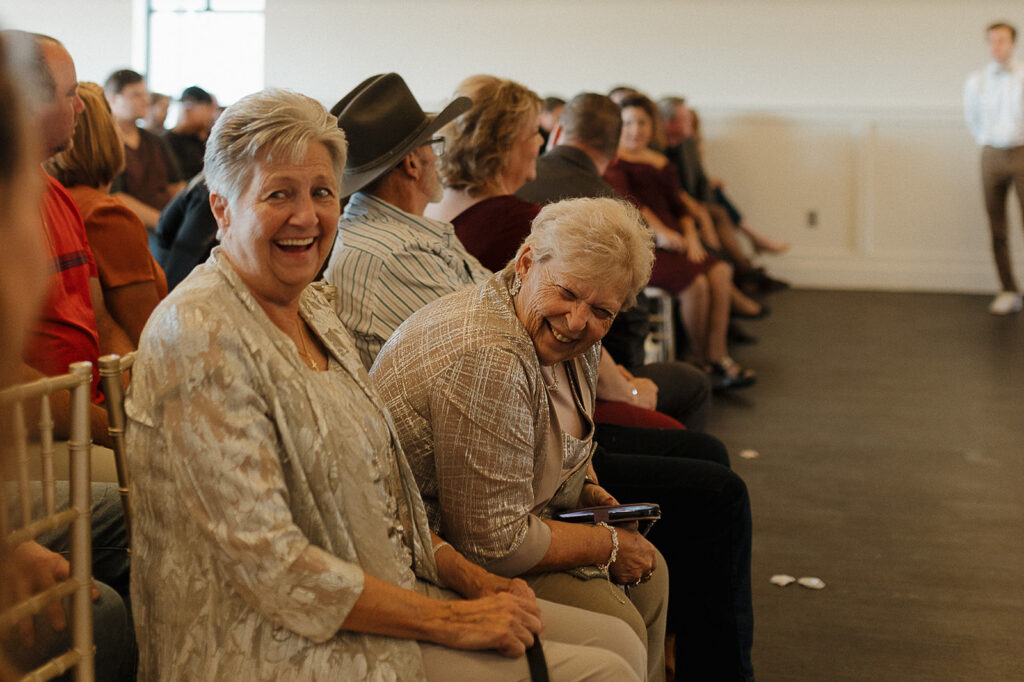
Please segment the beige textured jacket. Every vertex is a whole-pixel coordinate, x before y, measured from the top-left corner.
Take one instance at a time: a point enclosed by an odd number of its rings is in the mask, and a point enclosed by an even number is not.
[[[415,680],[424,678],[419,648],[415,641],[337,632],[362,590],[364,571],[402,587],[415,588],[417,575],[436,581],[425,513],[390,422],[348,336],[330,305],[311,287],[301,295],[301,315],[324,343],[330,355],[330,370],[316,373],[304,365],[289,338],[272,324],[218,249],[156,309],[142,337],[128,402],[128,434],[136,515],[132,575],[132,600],[140,641],[140,680]]]
[[[432,528],[471,560],[498,574],[510,576],[523,574],[543,557],[550,543],[550,529],[540,521],[561,484],[588,464],[593,428],[581,442],[556,428],[533,342],[516,315],[508,288],[514,272],[508,267],[481,284],[443,297],[419,310],[405,321],[384,345],[370,373],[398,429],[400,440],[423,496]],[[585,383],[589,404],[580,407],[592,415],[600,345],[596,344],[573,363],[569,371]],[[563,495],[574,504],[580,490]]]

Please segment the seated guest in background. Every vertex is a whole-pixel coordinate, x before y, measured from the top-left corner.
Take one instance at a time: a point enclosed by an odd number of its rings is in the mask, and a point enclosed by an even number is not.
[[[544,98],[539,118],[539,131],[543,139],[543,143],[541,147],[542,151],[548,148],[550,135],[555,126],[558,122],[559,116],[566,103],[564,99],[553,96]]]
[[[651,283],[679,297],[680,312],[696,361],[707,369],[721,386],[728,388],[748,386],[756,381],[756,373],[741,366],[729,356],[727,342],[729,315],[734,295],[731,266],[706,253],[696,227],[681,198],[675,171],[664,156],[650,148],[657,114],[654,104],[647,98],[641,95],[627,98],[621,103],[623,127],[616,159],[606,169],[604,177],[620,195],[627,197],[636,204],[653,230],[658,248]]]
[[[441,177],[445,187],[443,200],[427,208],[427,215],[452,222],[459,240],[489,269],[497,271],[505,267],[530,231],[531,222],[540,210],[540,206],[523,200],[512,194],[536,175],[537,152],[541,140],[537,127],[542,102],[535,93],[519,83],[486,75],[466,78],[457,88],[457,95],[466,96],[474,102],[473,107],[456,118],[443,132],[448,142],[448,149],[440,161]],[[617,365],[607,353],[602,353],[598,387],[599,404],[597,420],[655,428],[679,428],[679,422],[653,411],[657,401],[658,386],[647,379],[637,379]]]
[[[61,45],[52,38],[15,31],[0,31],[0,142],[0,233],[4,245],[0,257],[0,388],[28,378],[19,362],[32,324],[46,299],[48,264],[46,241],[40,221],[40,202],[45,184],[38,168],[40,149],[50,150],[67,145],[76,106],[74,63]],[[93,607],[96,672],[98,680],[134,680],[134,636],[128,612],[119,590],[127,597],[128,558],[120,503],[114,486],[93,483],[93,574],[96,578]],[[0,610],[42,591],[68,576],[68,531],[64,528],[39,535],[38,539],[0,550]],[[20,679],[14,668],[28,671],[69,648],[68,615],[58,604],[32,619],[21,620],[13,629],[0,632],[0,679]],[[22,61],[32,70],[15,78],[11,65],[14,46],[27,54]],[[57,483],[56,508],[66,506],[69,486]],[[38,484],[32,487],[33,516],[38,519],[42,498]],[[17,84],[24,84],[35,121],[29,119]],[[0,478],[7,474],[6,447],[0,450]],[[4,491],[7,505],[20,501],[15,492]],[[10,521],[20,516],[9,508],[3,510]],[[59,394],[53,402],[63,399],[65,414],[67,398]]]
[[[163,271],[150,254],[146,229],[142,222],[119,198],[108,193],[112,180],[124,166],[124,153],[102,89],[95,83],[80,83],[78,93],[85,107],[78,117],[71,148],[52,157],[44,164],[47,171],[64,185],[81,213],[92,253],[95,260],[106,306],[114,320],[124,329],[133,345],[137,345],[144,325],[157,304],[167,293],[167,283]]]
[[[171,101],[171,97],[162,93],[150,92],[149,97],[149,106],[144,120],[146,130],[154,134],[162,137],[166,130],[165,123],[169,107]]]
[[[93,440],[99,444],[109,445],[106,411],[98,404],[101,398],[97,362],[101,354],[131,352],[135,347],[127,333],[113,318],[106,307],[96,265],[78,208],[59,181],[40,171],[47,185],[40,208],[42,228],[49,251],[51,279],[49,293],[24,352],[23,380],[65,374],[70,363],[87,360],[93,363],[94,371],[92,390],[93,402],[91,421]],[[78,93],[78,83],[73,60],[61,43],[47,36],[32,36],[42,57],[33,62],[32,87],[27,89],[32,115],[40,133],[40,162],[70,148],[78,115],[85,107]],[[68,395],[62,392],[51,400],[58,437],[67,438],[70,415]]]
[[[272,89],[246,97],[227,109],[211,133],[205,168],[222,245],[161,304],[143,336],[128,402],[128,430],[137,514],[132,579],[139,630],[147,635],[139,650],[142,679],[283,679],[436,680],[525,679],[529,674],[524,652],[546,621],[545,652],[552,679],[640,679],[643,669],[643,646],[620,622],[537,601],[525,583],[484,572],[429,530],[423,505],[389,418],[333,308],[311,284],[335,238],[346,143],[335,119],[310,97]]]
[[[699,140],[693,125],[694,113],[688,108],[684,99],[677,97],[667,97],[659,100],[658,106],[664,134],[664,154],[675,167],[684,196],[691,210],[702,213],[702,236],[708,245],[726,255],[735,268],[734,278],[740,283],[749,284],[753,290],[774,290],[785,287],[784,283],[772,279],[760,268],[756,267],[743,250],[737,239],[736,232],[741,230],[751,241],[756,253],[782,253],[788,249],[788,244],[778,242],[754,230],[743,218],[723,193],[723,183],[708,178],[704,169]]]
[[[538,215],[531,234],[512,265],[478,285],[437,300],[413,314],[386,343],[370,373],[393,418],[428,509],[431,526],[471,560],[501,575],[525,577],[540,597],[625,619],[648,645],[648,680],[664,679],[664,634],[668,583],[664,560],[638,531],[558,522],[542,518],[557,510],[615,503],[599,485],[585,484],[593,447],[593,410],[601,339],[617,313],[647,282],[653,257],[651,239],[637,212],[623,202],[609,199],[582,199],[548,206]],[[633,585],[627,601],[611,582]]]
[[[35,47],[31,35],[12,31],[0,31],[0,101],[6,103],[0,109],[0,231],[3,247],[0,251],[0,374],[0,388],[4,388],[20,380],[21,356],[28,333],[45,299],[49,260],[46,253],[45,238],[39,219],[39,208],[45,185],[38,168],[40,143],[36,128],[29,119],[29,113],[12,64],[13,42],[18,41],[22,50],[31,51]]]
[[[38,215],[43,186],[38,175],[37,141],[29,122],[12,67],[11,43],[18,38],[11,32],[1,32],[0,37],[0,100],[5,104],[0,109],[0,238],[5,246],[0,251],[0,390],[20,380],[20,357],[35,316],[44,299],[47,279],[45,250]],[[16,548],[0,547],[0,610],[6,609],[12,602],[33,593],[32,585],[24,594],[15,594],[11,586],[20,583],[30,586],[34,575],[47,575],[41,564],[18,561],[19,552],[31,551],[40,546],[33,542],[20,545]],[[0,630],[0,680],[14,680],[20,677],[13,660],[35,646],[34,628],[25,620],[21,633]],[[6,450],[0,450],[0,472],[7,472]],[[53,560],[50,553],[42,556],[44,564]],[[30,641],[18,638],[31,633]]]
[[[424,114],[400,75],[391,73],[370,77],[345,96],[332,108],[351,143],[341,193],[351,195],[339,225],[340,233],[325,272],[325,279],[338,288],[337,310],[343,324],[352,334],[366,369],[371,366],[381,346],[410,314],[432,300],[484,279],[490,274],[463,246],[454,233],[451,224],[422,216],[427,203],[440,199],[442,190],[436,167],[439,152],[444,151],[445,141],[437,136],[438,129],[471,106],[468,98],[458,97],[436,115]]]
[[[164,138],[174,154],[182,173],[182,179],[186,182],[199,173],[202,169],[206,142],[217,111],[212,95],[198,86],[189,86],[183,91],[180,100],[179,117],[176,126],[165,133]]]
[[[114,180],[111,191],[127,204],[150,230],[156,226],[160,212],[184,185],[176,159],[164,139],[137,125],[138,121],[146,117],[148,110],[148,94],[144,77],[133,70],[117,70],[107,78],[104,88],[124,149],[125,169]]]
[[[641,94],[639,90],[631,86],[625,85],[614,86],[609,92],[608,96],[615,104],[621,106],[622,102],[625,98]]]
[[[210,207],[209,192],[205,182],[205,174],[201,172],[193,178],[163,211],[154,233],[150,236],[149,245],[152,253],[165,272],[169,289],[173,289],[198,265],[207,259],[216,242],[217,224]]]
[[[570,100],[552,134],[551,149],[536,161],[536,178],[529,181],[516,192],[516,196],[532,203],[542,205],[569,198],[619,196],[601,175],[616,155],[621,129],[620,108],[607,97],[594,93],[583,93]],[[632,376],[649,379],[658,386],[656,409],[677,419],[691,429],[704,430],[710,413],[711,387],[706,375],[691,364],[675,361],[645,364],[644,341],[650,327],[648,302],[641,291],[636,306],[620,312],[602,343],[603,348],[620,361]]]
[[[452,222],[459,240],[493,272],[504,268],[530,230],[529,224],[541,207],[516,197],[513,193],[536,176],[537,153],[543,141],[538,127],[542,101],[533,91],[516,82],[487,75],[477,75],[464,79],[456,89],[456,95],[468,97],[475,105],[443,130],[448,147],[439,164],[444,193],[441,201],[427,208],[427,215]]]

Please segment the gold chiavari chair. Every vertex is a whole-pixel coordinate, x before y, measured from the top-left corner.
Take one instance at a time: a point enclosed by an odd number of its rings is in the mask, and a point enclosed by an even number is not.
[[[99,369],[108,419],[108,431],[113,445],[119,493],[124,511],[124,523],[128,535],[130,552],[132,532],[131,502],[129,498],[129,475],[125,437],[125,391],[123,379],[124,372],[129,371],[135,361],[135,351],[122,355],[112,354],[99,358]]]
[[[25,600],[6,606],[0,614],[0,632],[9,632],[21,619],[34,617],[52,603],[71,597],[71,649],[51,659],[25,675],[22,680],[48,680],[73,668],[76,682],[91,682],[94,678],[94,659],[91,558],[91,476],[90,389],[93,368],[87,361],[71,364],[67,375],[41,379],[0,391],[0,414],[5,418],[0,428],[4,479],[9,479],[0,484],[0,556],[8,557],[17,546],[67,524],[71,527],[70,577],[52,587]],[[64,389],[71,391],[69,456],[70,502],[66,509],[56,509],[55,494],[53,422],[49,396]],[[40,401],[38,432],[44,516],[33,518],[30,482],[29,430],[25,423],[25,405],[32,400]],[[7,496],[15,494],[13,518],[9,518]]]

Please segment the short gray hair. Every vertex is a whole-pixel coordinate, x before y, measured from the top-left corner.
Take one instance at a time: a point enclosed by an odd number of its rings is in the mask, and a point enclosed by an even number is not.
[[[666,96],[657,101],[657,105],[663,121],[674,120],[677,106],[686,104],[685,98],[676,96]]]
[[[295,161],[305,154],[309,144],[319,142],[325,146],[331,158],[338,192],[340,187],[347,155],[347,143],[343,131],[337,126],[337,119],[315,100],[299,93],[282,89],[267,89],[244,97],[226,109],[215,124],[208,140],[204,160],[206,183],[211,192],[225,196],[231,202],[240,196],[252,178],[254,163],[263,160]]]
[[[562,201],[546,205],[533,220],[531,232],[517,251],[517,259],[527,247],[531,248],[537,264],[557,258],[564,263],[570,273],[584,280],[607,279],[609,272],[620,271],[626,276],[627,285],[622,310],[633,307],[637,295],[649,281],[654,259],[654,240],[651,232],[642,219],[638,210],[625,201],[609,198],[581,198]]]

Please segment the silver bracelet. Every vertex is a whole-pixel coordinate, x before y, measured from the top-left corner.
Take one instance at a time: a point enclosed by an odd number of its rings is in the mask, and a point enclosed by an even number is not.
[[[599,522],[594,525],[608,529],[611,534],[612,542],[612,548],[610,556],[606,563],[598,565],[597,568],[602,571],[607,571],[610,567],[616,561],[619,547],[619,542],[616,529],[604,522]]]
[[[448,541],[443,541],[433,546],[432,551],[435,558],[439,549],[446,546],[451,548],[452,546]]]

